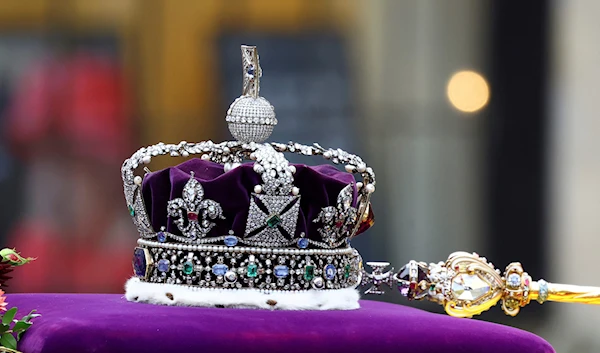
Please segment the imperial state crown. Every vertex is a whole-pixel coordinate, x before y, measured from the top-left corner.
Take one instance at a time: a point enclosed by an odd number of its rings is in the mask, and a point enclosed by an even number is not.
[[[168,144],[161,143],[140,149],[124,162],[122,170],[125,197],[130,214],[140,234],[133,261],[135,275],[126,285],[127,300],[173,305],[252,307],[286,309],[356,309],[359,297],[356,289],[362,278],[362,261],[358,252],[350,246],[350,240],[371,226],[374,219],[369,199],[375,188],[375,173],[360,157],[338,149],[324,148],[316,143],[310,146],[294,143],[264,143],[277,123],[274,107],[264,98],[259,96],[259,82],[262,72],[256,47],[242,46],[243,94],[230,105],[226,118],[229,128],[236,141]],[[164,155],[174,157],[200,157],[190,159],[178,165],[155,172],[135,173],[153,159]],[[321,156],[335,165],[344,165],[343,171],[331,165],[312,166],[289,163],[284,153],[305,156]]]

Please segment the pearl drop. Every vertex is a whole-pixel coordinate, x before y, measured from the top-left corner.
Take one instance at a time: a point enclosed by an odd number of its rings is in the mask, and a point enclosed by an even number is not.
[[[242,164],[238,163],[231,163],[231,169],[234,169],[240,166]]]
[[[327,151],[323,153],[323,156],[327,159],[331,158],[332,154],[330,151]]]
[[[189,156],[189,152],[185,151],[184,151],[180,154],[184,157],[188,157]]]
[[[135,176],[134,179],[134,183],[137,185],[141,185],[142,183],[142,177],[140,176]]]
[[[289,166],[289,169],[293,175],[294,174],[296,173],[296,167],[292,165]]]
[[[295,187],[293,187],[292,190],[292,194],[296,196],[299,194],[299,188]]]
[[[362,188],[364,184],[362,182],[358,182],[356,183],[357,189],[361,189]]]
[[[345,168],[346,171],[350,173],[352,173],[354,170],[354,166],[350,165],[346,165]]]
[[[375,186],[372,184],[367,184],[365,188],[366,188],[367,193],[373,193],[375,190]]]
[[[254,192],[258,194],[260,194],[262,191],[262,186],[260,185],[255,185],[254,188]]]
[[[359,164],[357,167],[358,172],[360,172],[361,173],[366,171],[366,165],[364,164]]]
[[[210,156],[207,154],[203,154],[201,157],[202,160],[206,160],[205,161],[210,159]]]
[[[145,164],[149,164],[151,161],[151,156],[149,155],[147,155],[142,158],[142,162]]]

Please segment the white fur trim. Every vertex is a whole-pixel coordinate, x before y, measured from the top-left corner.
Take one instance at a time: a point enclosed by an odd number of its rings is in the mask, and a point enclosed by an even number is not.
[[[311,290],[295,292],[279,292],[265,293],[256,289],[226,290],[194,289],[182,285],[147,283],[136,277],[131,277],[125,285],[125,296],[128,301],[146,302],[154,304],[210,307],[219,306],[239,308],[254,308],[288,310],[350,310],[359,308],[359,292],[353,288],[330,290]],[[275,301],[276,305],[270,305],[266,301]],[[167,293],[171,294],[172,299],[168,298]]]

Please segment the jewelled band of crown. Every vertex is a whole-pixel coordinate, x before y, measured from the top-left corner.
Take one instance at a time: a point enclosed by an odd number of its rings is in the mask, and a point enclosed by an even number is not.
[[[184,141],[178,144],[167,144],[161,143],[140,149],[124,162],[122,168],[122,177],[124,185],[124,192],[129,212],[137,228],[141,238],[148,239],[163,239],[170,238],[182,242],[189,240],[167,232],[162,229],[154,230],[150,222],[141,193],[142,176],[135,174],[136,169],[151,162],[153,157],[168,155],[174,157],[199,155],[202,160],[223,164],[226,172],[236,167],[244,160],[252,160],[251,154],[257,150],[261,144],[232,141],[215,144],[211,140],[198,143],[189,143]],[[275,151],[293,153],[307,156],[320,155],[334,163],[346,165],[346,171],[362,176],[362,181],[356,183],[358,191],[357,201],[358,219],[353,230],[345,237],[350,238],[356,233],[363,215],[368,208],[370,197],[375,188],[375,176],[372,169],[365,164],[360,157],[338,149],[326,149],[317,144],[309,146],[291,142],[287,144],[275,143],[269,144]],[[330,248],[339,246],[343,243],[343,239],[332,245],[326,241],[320,242],[308,240],[310,244],[320,248]],[[215,243],[215,238],[206,237],[195,239],[196,243]],[[245,238],[242,234],[234,235],[237,241],[244,245]],[[295,244],[294,240],[290,239],[287,246]],[[224,234],[220,241],[233,234]],[[295,237],[303,238],[301,233]]]
[[[140,264],[136,268],[136,275],[150,283],[180,284],[196,287],[214,289],[244,289],[255,288],[263,290],[280,290],[287,291],[355,288],[361,280],[362,270],[362,260],[356,250],[350,248],[333,250],[305,250],[275,249],[266,252],[259,248],[238,248],[233,251],[223,251],[223,247],[213,246],[198,246],[188,245],[181,248],[140,240],[135,251],[142,251],[138,254]],[[142,262],[148,258],[150,265]]]
[[[457,252],[450,255],[445,262],[427,264],[422,262],[411,261],[394,274],[393,270],[384,272],[389,263],[366,263],[374,269],[371,273],[363,270],[362,285],[372,285],[365,294],[384,294],[383,283],[391,287],[396,282],[401,295],[409,299],[428,300],[441,304],[449,315],[457,317],[471,317],[486,311],[500,302],[503,310],[507,315],[514,316],[533,299],[541,303],[552,301],[600,305],[600,288],[548,283],[544,280],[534,281],[523,269],[519,262],[508,264],[503,274],[484,258],[474,253]]]

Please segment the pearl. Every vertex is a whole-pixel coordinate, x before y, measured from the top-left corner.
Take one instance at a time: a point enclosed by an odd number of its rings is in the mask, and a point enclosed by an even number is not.
[[[362,188],[364,184],[362,182],[358,182],[356,183],[357,189],[361,189]]]
[[[225,163],[224,166],[224,171],[227,172],[231,170],[231,166],[230,163]]]
[[[346,171],[350,173],[352,173],[354,170],[354,166],[352,165],[346,165],[345,168]]]
[[[262,191],[262,186],[260,185],[255,185],[254,188],[254,192],[258,194],[260,194]]]
[[[142,183],[142,177],[140,176],[135,176],[134,179],[134,183],[137,185],[141,185]]]
[[[145,164],[149,164],[151,161],[151,157],[150,155],[146,155],[142,158],[142,162]]]
[[[323,153],[323,156],[327,159],[331,158],[332,157],[332,153],[329,151],[327,151]]]
[[[289,169],[293,175],[294,174],[296,173],[296,167],[292,165],[289,166]]]
[[[242,164],[238,163],[231,163],[231,169],[234,169],[240,166]]]
[[[206,161],[210,159],[210,156],[207,154],[203,154],[201,157],[201,159]]]
[[[295,197],[296,196],[299,194],[299,188],[295,187],[293,187],[292,189],[292,193]]]
[[[190,154],[186,151],[184,151],[180,154],[184,157],[188,157],[189,155]]]
[[[361,173],[366,171],[366,165],[364,164],[359,164],[357,167],[358,172],[360,172]]]
[[[368,194],[369,193],[373,193],[375,190],[375,186],[372,184],[367,184],[365,188]]]

